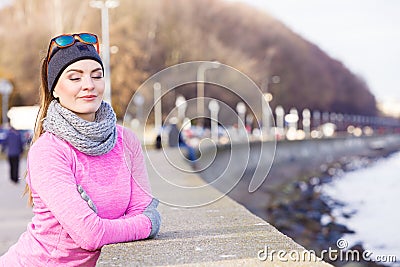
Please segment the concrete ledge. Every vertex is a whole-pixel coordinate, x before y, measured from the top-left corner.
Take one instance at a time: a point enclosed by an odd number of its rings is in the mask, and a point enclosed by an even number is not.
[[[297,244],[291,239],[278,231],[272,226],[258,217],[252,214],[242,206],[228,197],[223,198],[211,204],[196,208],[178,208],[161,204],[159,208],[163,221],[161,231],[156,239],[117,244],[105,246],[98,262],[98,266],[159,266],[174,265],[197,266],[252,266],[256,265],[277,266],[331,266],[316,259],[304,262],[291,261],[289,258],[287,262],[278,260],[275,254],[273,261],[269,258],[263,262],[257,258],[258,252],[267,246],[270,250],[305,251],[303,247]],[[204,183],[200,177],[194,174],[182,172],[170,166],[159,151],[149,151],[149,157],[158,164],[163,164],[166,173],[176,177],[184,178],[187,184],[199,185]],[[174,194],[174,192],[166,192],[152,183],[154,193],[162,200],[163,195]],[[149,176],[159,175],[148,164]],[[215,194],[214,189],[210,188],[210,194]],[[188,194],[174,197],[190,197]],[[175,160],[181,155],[175,153]]]

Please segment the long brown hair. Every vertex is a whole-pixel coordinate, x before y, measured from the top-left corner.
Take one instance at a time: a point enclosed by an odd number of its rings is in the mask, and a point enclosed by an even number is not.
[[[40,94],[40,105],[38,114],[36,120],[34,132],[32,140],[31,145],[43,134],[43,119],[46,117],[48,108],[50,103],[54,98],[52,94],[48,89],[47,76],[47,67],[48,63],[47,60],[47,56],[42,60],[41,71],[41,82],[39,96]],[[31,189],[27,183],[23,195],[28,194],[28,204],[33,207],[33,202]]]

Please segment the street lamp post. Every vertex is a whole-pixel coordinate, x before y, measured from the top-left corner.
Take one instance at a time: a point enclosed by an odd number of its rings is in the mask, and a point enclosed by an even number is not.
[[[271,127],[271,120],[270,115],[269,102],[272,101],[273,97],[272,94],[268,93],[264,93],[263,95],[262,104],[262,115],[263,122],[262,120],[263,125],[262,130],[262,136],[264,140],[266,140],[270,137]]]
[[[275,75],[271,77],[268,76],[266,80],[263,83],[260,88],[263,95],[262,104],[262,137],[265,141],[266,140],[270,138],[271,130],[271,117],[270,119],[271,114],[269,104],[272,101],[273,97],[271,93],[269,91],[269,87],[271,83],[276,84],[280,83],[280,77],[276,75]]]
[[[154,126],[157,132],[161,131],[162,123],[162,108],[161,89],[161,84],[158,82],[157,82],[153,84],[154,94],[154,111],[155,121]]]
[[[9,96],[13,89],[13,87],[11,83],[8,80],[2,79],[0,81],[0,94],[2,94],[2,117],[3,125],[4,127],[7,123],[8,121],[7,115],[8,109],[8,102]]]
[[[104,67],[105,73],[104,75],[105,79],[105,83],[104,100],[111,104],[111,81],[110,62],[110,58],[109,35],[109,21],[108,8],[115,8],[120,5],[118,0],[90,0],[90,7],[97,8],[101,9],[102,39],[102,56]]]
[[[284,138],[285,131],[284,128],[284,120],[285,112],[282,106],[278,105],[275,109],[276,119],[277,132],[279,136],[279,138]]]
[[[185,97],[181,95],[179,95],[176,99],[175,103],[178,113],[178,118],[179,122],[183,123],[187,106],[187,103]]]
[[[305,137],[308,138],[310,137],[311,129],[310,130],[311,120],[311,111],[308,109],[304,109],[302,113],[303,120],[302,121],[303,130],[305,133]]]
[[[204,101],[204,91],[205,75],[205,71],[209,69],[213,69],[221,67],[219,62],[205,62],[199,65],[197,72],[197,115],[202,123],[201,124],[203,127],[204,121],[205,112]]]
[[[312,114],[313,122],[313,126],[314,130],[317,130],[321,123],[320,120],[321,122],[321,114],[318,110],[314,110]]]
[[[246,134],[245,113],[246,115],[246,105],[242,102],[238,102],[238,103],[236,106],[236,110],[238,113],[238,127],[240,136],[245,136]]]
[[[133,101],[136,107],[136,117],[141,124],[143,121],[143,105],[145,101],[145,99],[140,93],[136,93],[133,99]]]
[[[288,129],[286,133],[286,138],[289,140],[293,140],[297,139],[298,122],[299,120],[298,112],[295,108],[291,108],[288,115],[287,113],[285,116],[285,120],[288,125]]]
[[[211,115],[211,139],[216,142],[218,142],[218,113],[220,108],[218,103],[217,100],[213,99],[209,102],[209,107],[208,105]]]

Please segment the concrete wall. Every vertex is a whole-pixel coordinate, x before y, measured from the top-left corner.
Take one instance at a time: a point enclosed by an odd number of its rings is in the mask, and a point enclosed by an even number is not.
[[[163,174],[157,172],[155,168],[150,167],[151,163],[147,162],[148,169],[154,195],[162,201],[159,207],[162,218],[162,226],[159,234],[156,239],[108,245],[103,248],[97,266],[332,266],[314,257],[309,258],[310,253],[290,238],[281,233],[268,223],[251,213],[241,205],[226,196],[212,202],[193,208],[189,208],[167,205],[164,200],[187,203],[188,199],[203,199],[208,196],[212,198],[221,194],[211,187],[196,195],[190,190],[176,191],[166,188],[159,176],[175,184],[184,184],[188,189],[205,185],[204,181],[195,173],[183,172],[171,163],[171,161],[181,166],[185,164],[178,149],[168,149],[164,152],[152,150],[147,151],[149,158],[156,163],[163,170]],[[292,258],[294,254],[299,255],[298,260]],[[264,253],[267,247],[268,255]],[[170,161],[166,160],[166,153]],[[279,258],[277,251],[281,251]]]
[[[382,154],[387,154],[395,151],[400,150],[400,135],[384,135],[386,136],[352,137],[347,137],[320,139],[314,139],[298,141],[278,141],[276,144],[272,142],[258,142],[242,143],[203,147],[201,150],[201,156],[197,166],[198,169],[205,169],[200,173],[208,180],[212,177],[225,171],[230,174],[243,172],[242,168],[245,167],[247,172],[255,169],[259,165],[280,165],[292,162],[312,163],[312,165],[335,161],[344,156],[372,156]],[[229,165],[229,169],[225,168]]]
[[[242,204],[258,215],[262,217],[265,208],[273,193],[280,189],[285,184],[295,182],[302,176],[310,176],[320,169],[321,165],[339,161],[345,157],[360,156],[382,156],[400,150],[400,135],[384,135],[386,136],[354,137],[346,137],[297,141],[280,141],[276,143],[270,142],[257,142],[221,145],[214,147],[210,146],[201,148],[201,156],[197,168],[201,177],[221,191],[228,192],[230,197]],[[259,186],[258,190],[254,191],[254,187]]]

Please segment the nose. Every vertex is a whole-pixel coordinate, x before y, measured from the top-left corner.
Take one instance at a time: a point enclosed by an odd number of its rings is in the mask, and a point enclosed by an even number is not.
[[[84,75],[82,79],[83,79],[82,85],[82,89],[85,90],[93,90],[95,87],[94,83],[92,79],[93,78],[89,76],[91,75]]]

